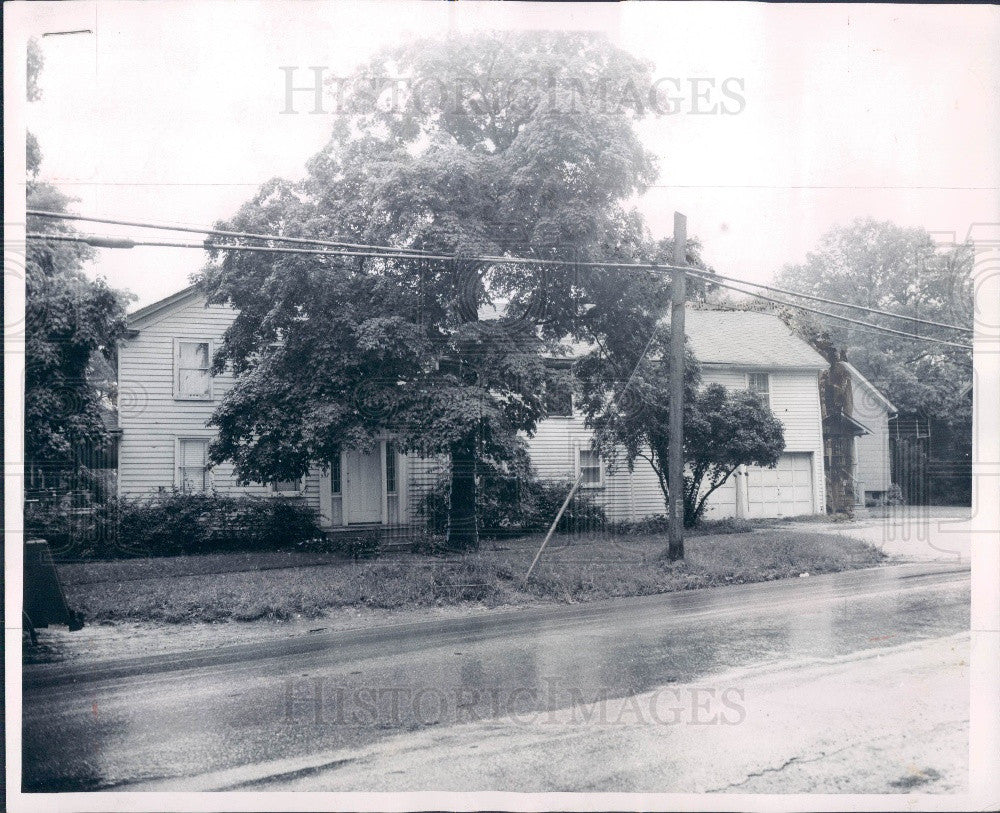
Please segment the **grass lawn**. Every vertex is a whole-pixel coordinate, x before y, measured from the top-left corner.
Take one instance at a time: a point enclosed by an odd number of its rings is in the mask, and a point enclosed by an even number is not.
[[[471,603],[492,606],[538,601],[573,602],[661,593],[709,586],[755,582],[874,566],[885,557],[871,545],[839,536],[802,531],[771,530],[755,533],[695,536],[685,541],[686,559],[673,565],[656,559],[667,543],[663,535],[612,537],[605,535],[553,539],[527,584],[523,578],[540,542],[539,536],[484,544],[479,552],[447,558],[405,555],[355,563],[332,555],[288,552],[214,555],[65,564],[58,567],[70,607],[83,611],[88,622],[153,621],[176,623],[319,617],[336,608],[361,607],[398,609]]]

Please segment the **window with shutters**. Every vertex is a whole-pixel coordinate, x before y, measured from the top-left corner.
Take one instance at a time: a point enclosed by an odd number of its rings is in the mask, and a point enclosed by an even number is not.
[[[211,341],[195,339],[174,339],[174,398],[178,400],[198,400],[211,401],[213,397],[213,385],[210,367],[211,363]]]
[[[208,491],[210,486],[208,466],[208,438],[178,438],[176,448],[176,470],[175,481],[178,489],[184,492],[192,493]]]

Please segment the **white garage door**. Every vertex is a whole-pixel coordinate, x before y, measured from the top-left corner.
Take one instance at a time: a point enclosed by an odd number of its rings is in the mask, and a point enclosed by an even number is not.
[[[753,467],[748,469],[747,487],[748,491],[748,513],[750,517],[757,518],[796,516],[813,513],[812,453],[788,453],[781,456],[776,468],[770,469]]]

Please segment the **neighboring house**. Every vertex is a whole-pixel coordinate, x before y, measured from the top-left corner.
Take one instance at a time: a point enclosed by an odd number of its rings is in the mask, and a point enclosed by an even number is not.
[[[892,485],[889,431],[889,419],[897,413],[896,407],[869,381],[853,366],[845,360],[844,365],[851,377],[853,394],[853,408],[851,417],[865,429],[866,433],[855,437],[854,446],[854,472],[856,501],[860,504],[873,504],[885,499]]]
[[[889,434],[889,420],[897,411],[890,401],[852,365],[846,359],[842,350],[825,341],[819,341],[816,347],[830,364],[820,375],[821,406],[823,418],[825,472],[827,485],[827,508],[832,513],[853,515],[856,508],[872,505],[887,498],[891,485],[891,462]]]
[[[147,496],[176,489],[299,496],[318,512],[322,526],[332,530],[366,524],[403,525],[420,520],[416,511],[422,493],[442,469],[442,462],[397,454],[387,436],[371,454],[346,450],[323,471],[319,465],[300,481],[238,486],[230,464],[208,468],[207,449],[214,432],[206,423],[233,380],[231,373],[210,375],[211,358],[236,312],[227,306],[206,305],[204,296],[193,286],[130,314],[128,335],[119,345],[120,431],[118,491],[125,496]],[[774,315],[757,312],[691,309],[686,314],[687,333],[693,350],[703,365],[703,380],[761,392],[785,427],[786,450],[775,469],[744,468],[710,498],[705,517],[768,517],[823,513],[826,509],[818,375],[827,363]],[[528,442],[533,465],[541,478],[571,480],[584,473],[583,488],[615,519],[635,519],[664,512],[663,496],[653,469],[640,459],[631,473],[623,465],[611,473],[590,447],[590,434],[568,398],[551,406],[555,413],[541,422]]]

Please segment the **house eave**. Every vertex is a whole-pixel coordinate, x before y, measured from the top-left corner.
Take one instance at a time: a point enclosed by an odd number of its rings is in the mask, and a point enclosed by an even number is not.
[[[198,294],[198,286],[191,285],[164,298],[138,309],[126,316],[127,331],[126,337],[134,338],[140,328],[148,323],[152,318],[171,307],[181,303]]]
[[[890,416],[897,414],[898,410],[879,389],[866,378],[852,365],[844,360],[843,365],[857,382],[874,397],[874,398],[886,411]]]
[[[827,365],[813,364],[790,365],[786,364],[750,364],[727,362],[701,362],[701,367],[722,370],[731,370],[763,372],[820,372],[825,369]]]
[[[872,430],[856,419],[842,412],[823,418],[822,424],[824,429],[829,428],[838,423],[848,428],[851,433],[857,436],[868,435],[873,434]]]

